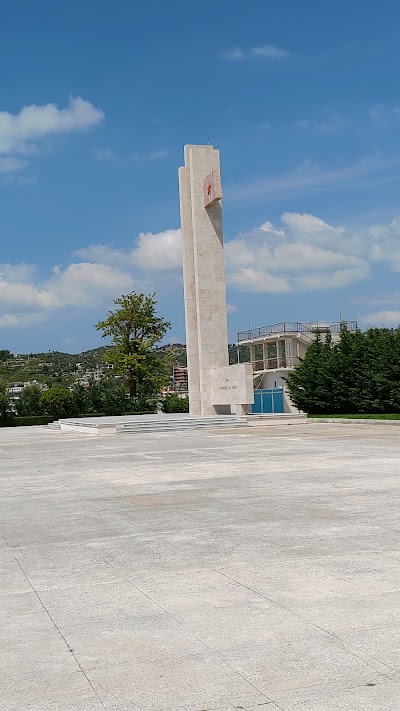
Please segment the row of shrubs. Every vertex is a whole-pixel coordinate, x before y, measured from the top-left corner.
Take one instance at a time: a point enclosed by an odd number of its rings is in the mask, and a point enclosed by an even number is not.
[[[0,418],[0,427],[28,426],[39,425],[46,425],[53,421],[53,418],[48,416],[27,416],[21,417],[8,415],[7,417]]]
[[[60,387],[54,387],[42,392],[38,386],[26,387],[18,400],[12,401],[8,398],[6,392],[0,394],[0,426],[36,425],[47,424],[54,420],[71,417],[83,417],[150,414],[157,412],[159,406],[164,412],[188,412],[188,398],[181,399],[177,395],[171,394],[161,400],[157,397],[140,398],[134,399],[128,397],[124,384],[111,380],[100,383],[94,383],[86,388],[78,386],[71,389]]]

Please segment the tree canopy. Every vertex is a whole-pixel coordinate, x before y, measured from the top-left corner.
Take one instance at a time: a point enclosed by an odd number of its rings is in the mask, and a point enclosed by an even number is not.
[[[324,341],[320,336],[308,347],[304,360],[287,376],[287,386],[290,397],[298,408],[311,414],[352,414],[359,413],[372,414],[400,412],[400,329],[370,329],[364,332],[358,330],[352,334],[343,325],[340,340],[333,344],[329,334]]]
[[[109,312],[106,319],[97,323],[96,328],[103,332],[101,337],[111,337],[113,347],[106,351],[105,360],[114,364],[114,371],[122,374],[128,386],[130,398],[136,399],[149,397],[157,394],[162,386],[168,379],[168,363],[162,359],[157,351],[156,346],[170,328],[172,324],[156,314],[156,305],[155,294],[146,295],[133,292],[115,300],[116,309]]]

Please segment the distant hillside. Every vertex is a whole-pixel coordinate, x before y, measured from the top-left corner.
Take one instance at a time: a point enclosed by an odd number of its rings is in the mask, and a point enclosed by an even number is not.
[[[39,382],[45,382],[49,385],[68,385],[74,381],[77,370],[77,364],[81,363],[81,370],[91,369],[102,362],[106,346],[102,346],[95,349],[77,354],[72,354],[55,351],[36,353],[18,354],[0,362],[0,381],[7,384],[13,382],[37,380]]]
[[[110,346],[100,346],[100,347],[76,354],[54,351],[13,355],[6,351],[0,351],[1,356],[0,361],[0,384],[7,385],[14,382],[37,380],[39,382],[46,382],[49,386],[62,385],[70,385],[75,381],[77,372],[95,368],[102,363],[105,352]],[[171,362],[186,366],[186,346],[182,344],[174,344],[160,347],[157,351],[162,355],[167,355],[171,358]]]
[[[101,365],[105,352],[110,346],[100,346],[93,349],[76,354],[72,354],[55,351],[13,355],[7,351],[0,350],[0,384],[7,385],[14,382],[36,380],[40,382],[46,382],[49,386],[62,385],[70,385],[75,381],[77,372],[95,368],[97,364]],[[187,365],[186,345],[177,343],[160,346],[157,350],[160,355],[167,357],[171,364]],[[229,348],[229,357],[230,363],[237,363],[237,346],[232,344]],[[240,347],[240,358],[241,362],[248,360],[249,356],[248,347]]]

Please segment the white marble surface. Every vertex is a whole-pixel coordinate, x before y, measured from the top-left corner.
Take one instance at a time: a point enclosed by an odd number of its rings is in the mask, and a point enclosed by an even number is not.
[[[297,711],[398,711],[400,694],[400,618],[399,445],[398,427],[307,423],[261,430],[252,427],[234,434],[191,431],[91,439],[74,434],[58,435],[39,427],[0,429],[0,707],[2,711],[231,711],[239,709]]]

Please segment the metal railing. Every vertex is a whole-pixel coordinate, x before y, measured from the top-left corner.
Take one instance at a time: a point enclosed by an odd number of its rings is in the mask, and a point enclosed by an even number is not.
[[[315,323],[287,322],[282,322],[263,327],[240,332],[238,334],[237,342],[239,343],[256,339],[261,339],[269,336],[276,335],[299,333],[306,335],[311,339],[318,333],[339,333],[344,327],[351,332],[357,331],[357,321],[341,321],[343,322],[325,323],[327,322]]]
[[[298,364],[300,360],[298,356],[283,356],[281,357],[271,358],[255,360],[256,361],[250,361],[254,372],[268,370],[273,370],[283,368],[291,368]]]

